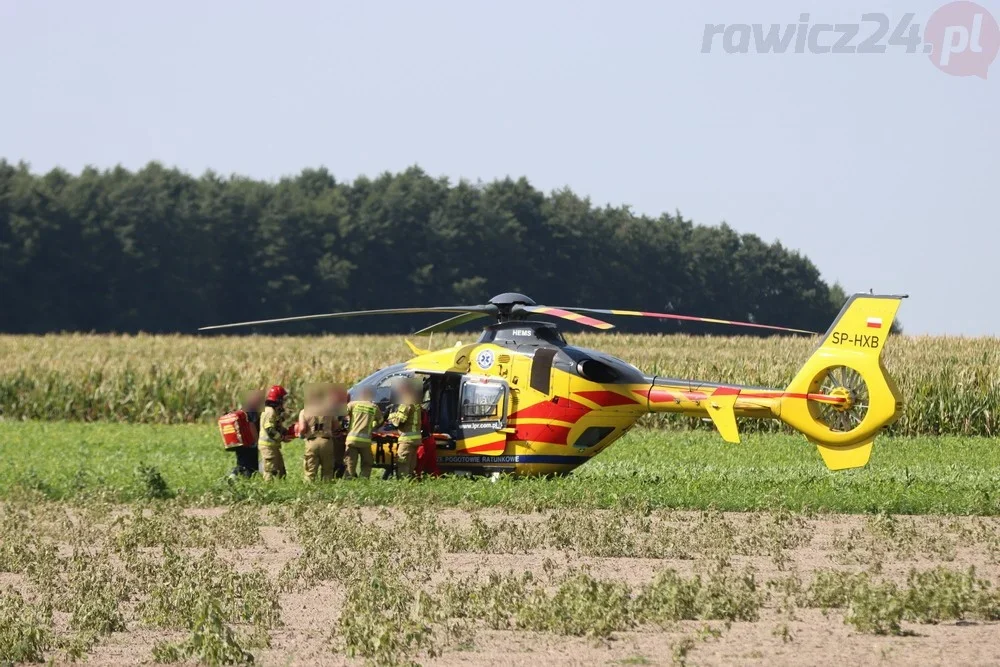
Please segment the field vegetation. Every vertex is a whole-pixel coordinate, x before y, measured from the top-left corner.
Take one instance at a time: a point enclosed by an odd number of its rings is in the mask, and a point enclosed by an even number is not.
[[[211,420],[235,404],[247,389],[282,382],[300,399],[304,382],[324,380],[353,383],[376,369],[412,356],[397,336],[261,337],[119,336],[52,335],[48,336],[0,336],[0,415],[5,419],[112,421],[164,424]],[[996,436],[1000,430],[1000,340],[893,336],[885,346],[884,361],[906,397],[905,414],[890,432],[901,435]],[[582,334],[570,336],[574,344],[599,349],[629,361],[647,373],[784,388],[815,346],[814,338],[714,337]],[[659,428],[696,427],[697,422],[660,415],[648,419],[647,424]],[[474,340],[475,332],[437,337],[430,341],[437,348]],[[778,428],[768,422],[747,422],[745,429]]]
[[[16,499],[28,493],[52,500],[100,499],[109,503],[167,499],[186,505],[208,506],[238,502],[268,504],[314,500],[361,505],[500,507],[520,512],[546,508],[660,508],[850,512],[1000,514],[1000,451],[994,439],[945,437],[879,437],[869,466],[861,470],[830,474],[815,449],[799,435],[751,434],[739,445],[727,444],[712,431],[634,431],[569,476],[556,479],[439,479],[417,484],[398,484],[374,480],[370,483],[306,485],[301,476],[302,444],[298,440],[283,446],[290,477],[277,484],[226,478],[235,458],[221,449],[217,428],[210,425],[144,425],[16,422],[4,424],[0,444],[0,498]]]
[[[248,388],[283,381],[299,394],[303,382],[315,379],[353,381],[406,355],[397,337],[276,338],[111,337],[78,335],[0,338],[0,663],[355,665],[563,664],[786,665],[813,664],[991,664],[1000,650],[1000,452],[996,438],[1000,348],[996,341],[895,337],[886,348],[886,362],[908,398],[907,414],[890,435],[879,437],[869,467],[831,474],[801,435],[751,431],[739,446],[690,421],[650,421],[568,477],[548,480],[483,479],[377,480],[305,485],[300,476],[301,442],[285,445],[290,478],[272,483],[227,477],[234,458],[222,450],[212,420]],[[586,335],[573,341],[622,356],[648,372],[782,386],[810,352],[811,340]]]
[[[64,504],[30,496],[0,504],[0,621],[0,661],[21,662],[90,660],[96,663],[309,664],[483,664],[555,664],[572,655],[581,662],[660,664],[832,664],[837,661],[902,663],[915,650],[930,651],[961,636],[967,640],[948,648],[950,658],[968,665],[995,655],[1000,607],[1000,522],[981,518],[915,518],[879,513],[866,516],[798,515],[783,510],[738,514],[638,508],[590,511],[564,508],[522,513],[489,509],[369,508],[305,500],[266,507],[237,502],[225,508],[185,509],[171,500],[120,506],[93,498]]]

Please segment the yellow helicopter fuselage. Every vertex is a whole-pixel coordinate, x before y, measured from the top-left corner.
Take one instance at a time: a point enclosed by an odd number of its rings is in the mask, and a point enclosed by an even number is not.
[[[648,376],[632,365],[603,353],[569,346],[550,323],[510,322],[487,326],[478,342],[436,351],[423,351],[410,344],[417,356],[407,362],[381,370],[360,383],[375,389],[382,404],[392,403],[392,380],[401,376],[424,377],[432,421],[442,433],[436,459],[442,471],[478,473],[504,472],[525,476],[567,473],[589,460],[627,433],[645,413],[666,412],[710,419],[727,442],[740,442],[736,418],[777,418],[805,434],[832,470],[866,465],[876,433],[900,416],[903,401],[881,364],[881,352],[900,301],[898,297],[853,296],[807,362],[785,390]],[[387,462],[384,450],[376,456]]]

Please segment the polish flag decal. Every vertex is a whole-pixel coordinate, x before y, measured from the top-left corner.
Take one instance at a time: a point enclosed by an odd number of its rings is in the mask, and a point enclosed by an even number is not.
[[[881,329],[883,322],[881,318],[875,317],[868,317],[866,323],[868,328]]]

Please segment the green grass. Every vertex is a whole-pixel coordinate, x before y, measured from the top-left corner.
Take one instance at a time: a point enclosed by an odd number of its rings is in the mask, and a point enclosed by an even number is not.
[[[635,431],[567,478],[518,480],[442,479],[418,484],[380,481],[305,485],[301,479],[301,443],[284,446],[289,479],[269,484],[258,479],[229,481],[225,477],[235,458],[220,449],[215,426],[197,425],[176,426],[39,422],[4,422],[0,428],[0,498],[17,498],[32,493],[55,500],[97,497],[116,502],[167,497],[185,504],[215,504],[243,500],[266,503],[304,498],[363,504],[427,504],[465,506],[499,506],[523,511],[551,507],[657,507],[734,510],[777,509],[853,512],[1000,514],[1000,440],[984,438],[930,437],[878,439],[870,466],[863,470],[833,473],[824,468],[816,451],[798,436],[750,434],[740,446],[723,443],[715,433]]]

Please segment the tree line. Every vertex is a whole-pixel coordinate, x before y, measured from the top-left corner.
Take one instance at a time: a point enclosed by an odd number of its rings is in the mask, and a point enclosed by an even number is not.
[[[207,172],[199,178],[154,162],[137,171],[87,168],[77,175],[58,169],[35,175],[26,164],[0,161],[0,287],[5,303],[0,312],[0,331],[31,333],[62,331],[127,332],[191,332],[201,325],[344,310],[483,303],[498,292],[519,291],[549,305],[656,310],[825,330],[845,300],[841,289],[827,285],[808,257],[727,226],[699,226],[677,214],[652,217],[634,214],[627,206],[599,206],[567,189],[544,194],[523,178],[474,183],[431,177],[418,168],[342,183],[325,169],[309,169],[275,183]],[[271,327],[267,332],[406,332],[434,321],[433,315],[414,318],[367,318]],[[676,323],[619,318],[613,322],[625,331],[735,332]]]

